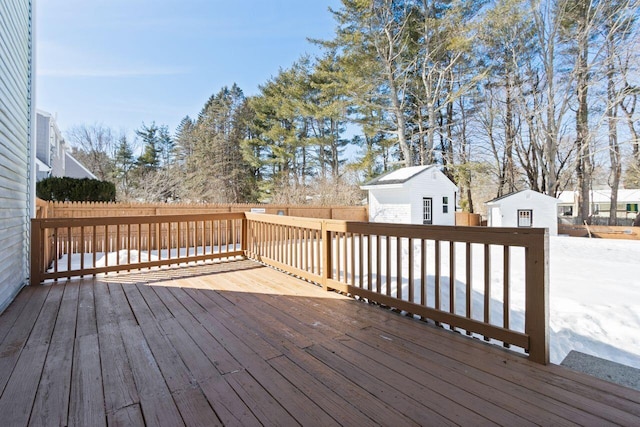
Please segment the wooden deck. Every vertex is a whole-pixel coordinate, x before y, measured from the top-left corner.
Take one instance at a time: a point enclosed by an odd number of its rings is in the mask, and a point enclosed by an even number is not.
[[[640,393],[556,366],[542,366],[502,349],[330,292],[248,260],[79,280],[25,288],[0,318],[0,425],[9,426],[184,425],[437,425],[640,425]]]

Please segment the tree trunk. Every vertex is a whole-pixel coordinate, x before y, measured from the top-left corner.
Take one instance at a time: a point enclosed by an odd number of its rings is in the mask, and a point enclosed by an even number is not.
[[[515,192],[515,168],[513,156],[514,143],[515,139],[515,133],[513,121],[513,114],[512,83],[513,77],[510,75],[506,75],[506,94],[505,141],[505,154],[506,158],[505,173],[505,183],[507,187],[507,193]]]
[[[589,138],[588,117],[588,85],[589,81],[588,70],[588,44],[587,17],[583,16],[577,33],[578,41],[578,48],[576,66],[576,85],[578,108],[576,114],[576,146],[578,158],[576,165],[576,174],[578,183],[579,195],[578,201],[579,207],[579,215],[581,222],[585,222],[590,223],[590,197],[591,175],[591,158]]]
[[[618,104],[617,93],[614,80],[615,74],[615,67],[614,63],[615,53],[615,43],[612,32],[608,33],[606,42],[607,46],[607,108],[608,136],[610,151],[611,170],[610,173],[610,183],[611,191],[609,217],[608,225],[617,225],[617,209],[618,191],[621,174],[621,169],[620,148],[618,143],[617,124],[617,116]]]

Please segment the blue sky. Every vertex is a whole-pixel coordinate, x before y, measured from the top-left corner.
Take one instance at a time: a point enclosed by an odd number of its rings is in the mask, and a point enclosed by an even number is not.
[[[209,0],[44,0],[36,2],[36,108],[57,114],[57,120],[62,132],[75,125],[99,123],[130,135],[143,123],[167,124],[172,132],[185,115],[196,116],[208,98],[224,86],[237,83],[247,95],[257,94],[259,86],[278,73],[279,68],[287,68],[304,53],[317,54],[318,49],[307,41],[307,37],[327,39],[333,37],[335,22],[328,8],[339,9],[340,0],[247,0],[231,1]]]

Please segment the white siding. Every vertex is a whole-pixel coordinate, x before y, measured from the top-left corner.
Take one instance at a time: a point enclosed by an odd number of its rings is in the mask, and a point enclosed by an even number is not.
[[[64,161],[62,166],[64,171],[62,175],[52,175],[55,176],[63,176],[73,178],[82,179],[84,178],[97,179],[97,177],[89,171],[70,154],[66,150],[63,154],[62,158]]]
[[[46,165],[51,166],[51,146],[50,142],[51,138],[50,133],[51,117],[45,115],[37,112],[36,117],[36,157]]]
[[[427,197],[432,198],[433,225],[455,225],[455,212],[456,202],[455,200],[457,188],[443,173],[434,168],[425,171],[407,182],[408,192],[412,208],[411,219],[411,224],[423,224],[423,198]],[[443,197],[448,197],[448,213],[443,213]]]
[[[407,224],[411,223],[411,207],[408,198],[407,192],[401,189],[379,189],[374,191],[369,191],[369,219],[371,222],[402,223]]]
[[[28,262],[30,195],[30,147],[32,106],[31,101],[32,58],[31,37],[31,0],[1,0],[0,5],[0,72],[0,248],[0,311],[3,311],[27,280],[28,270]]]

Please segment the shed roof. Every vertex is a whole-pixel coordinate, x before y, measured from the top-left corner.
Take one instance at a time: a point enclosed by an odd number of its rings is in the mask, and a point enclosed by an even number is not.
[[[487,204],[493,204],[504,199],[511,197],[517,194],[528,192],[534,193],[535,194],[539,196],[543,196],[553,200],[557,202],[559,202],[559,200],[555,198],[536,191],[529,189],[525,189],[523,190],[515,191],[504,195],[485,202]]]
[[[422,166],[418,166],[406,167],[389,172],[388,172],[373,179],[363,185],[362,187],[366,187],[379,185],[402,184],[413,178],[419,174],[436,167],[435,165],[424,165]]]

